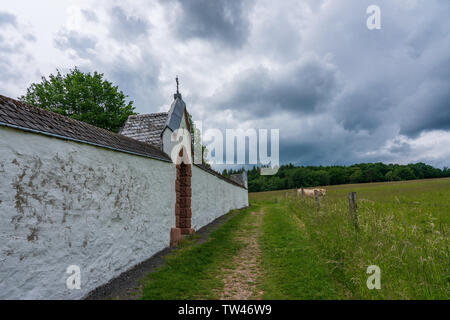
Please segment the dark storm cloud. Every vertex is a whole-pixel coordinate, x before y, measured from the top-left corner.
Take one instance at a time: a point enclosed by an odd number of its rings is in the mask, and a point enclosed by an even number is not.
[[[151,24],[147,21],[137,17],[127,15],[123,8],[116,6],[111,9],[111,21],[110,32],[112,36],[118,40],[123,41],[129,42],[134,40],[140,36],[147,35]]]
[[[232,47],[240,47],[245,43],[249,34],[249,24],[247,16],[250,4],[248,1],[236,0],[182,0],[178,2],[181,8],[181,15],[176,22],[176,28],[180,37],[189,39],[196,38],[217,42]]]
[[[0,26],[9,25],[14,26],[12,27],[17,27],[17,19],[15,15],[2,11],[0,11]]]
[[[330,1],[326,7],[316,8],[318,13],[316,24],[305,37],[304,50],[310,50],[323,55],[329,53],[333,56],[332,62],[340,72],[343,90],[324,108],[344,129],[354,133],[363,132],[379,135],[384,126],[397,127],[396,132],[414,138],[424,132],[435,130],[450,130],[450,104],[449,100],[450,76],[450,25],[450,1],[438,1],[402,3],[380,0],[376,4],[381,7],[382,29],[377,31],[369,31],[365,25],[365,10],[373,1],[343,0],[339,2]]]
[[[162,97],[159,87],[158,79],[160,72],[160,64],[152,56],[148,51],[143,53],[144,58],[137,68],[119,61],[112,66],[108,65],[103,65],[102,70],[105,70],[106,77],[120,88],[125,94],[129,96],[129,99],[134,101],[134,105],[139,113],[146,113],[159,112],[155,108],[163,103],[167,104],[167,110],[169,109],[170,97]]]
[[[358,86],[344,93],[338,98],[333,107],[329,109],[334,118],[347,130],[356,132],[361,131],[365,131],[372,132],[391,119],[387,116],[395,105],[391,99],[398,99],[385,94],[390,92],[390,84],[371,84],[365,83],[365,86]]]
[[[329,148],[328,144],[322,143],[310,142],[306,142],[298,143],[294,141],[287,141],[285,140],[280,142],[280,163],[289,163],[305,165],[314,165],[320,163],[328,163],[331,159],[327,155]]]
[[[216,97],[219,101],[218,108],[222,110],[227,109],[238,111],[244,118],[267,118],[277,112],[288,112],[294,115],[303,114],[309,114],[320,111],[321,106],[328,102],[338,91],[338,77],[334,68],[316,57],[310,57],[278,71],[271,71],[262,67],[239,74],[229,86]]]
[[[446,82],[440,83],[427,83],[421,86],[418,92],[410,98],[406,100],[406,102],[402,109],[404,112],[404,116],[400,119],[401,127],[401,133],[413,137],[417,137],[421,132],[436,129],[450,131],[450,81]]]
[[[410,152],[411,151],[411,147],[409,143],[405,142],[397,141],[395,141],[393,145],[389,147],[388,151],[391,153],[402,154],[406,154]]]
[[[58,35],[54,40],[55,45],[59,50],[73,49],[79,57],[84,58],[91,56],[89,49],[94,49],[97,41],[95,37],[81,34],[76,31],[61,30]]]
[[[179,74],[191,75],[191,83],[183,82],[186,101],[194,116],[205,117],[204,121],[212,126],[280,128],[280,155],[282,162],[295,162],[299,164],[348,164],[365,161],[398,161],[416,157],[419,149],[430,159],[441,157],[436,163],[448,164],[440,152],[433,152],[429,139],[439,135],[430,131],[438,129],[450,133],[450,0],[415,1],[369,0],[287,0],[281,1],[259,0],[160,0],[161,5],[127,2],[95,9],[103,11],[97,15],[92,6],[80,11],[84,22],[92,22],[92,30],[79,26],[67,25],[75,31],[62,30],[54,41],[55,46],[69,54],[69,58],[83,57],[82,63],[75,61],[87,71],[97,70],[120,87],[135,103],[138,113],[156,112],[158,108],[170,103],[171,95],[166,93],[168,80]],[[18,65],[16,43],[11,40],[22,26],[12,14],[0,13],[0,51],[0,64]],[[381,7],[382,29],[371,31],[366,28],[366,8],[374,3]],[[154,26],[142,13],[151,11],[152,20]],[[129,55],[130,44],[137,50],[135,55]],[[15,41],[28,44],[22,34]],[[41,46],[43,42],[37,41],[32,45]],[[104,52],[109,48],[115,48],[114,52]],[[110,18],[103,21],[104,13]]]

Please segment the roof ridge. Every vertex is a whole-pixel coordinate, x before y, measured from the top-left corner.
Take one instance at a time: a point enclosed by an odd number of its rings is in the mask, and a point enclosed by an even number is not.
[[[125,149],[123,148],[110,145],[109,146],[106,140],[98,145],[109,148],[115,148],[120,151],[125,152],[134,152],[132,145],[126,146],[127,142],[139,145],[145,150],[139,150],[140,153],[145,153],[149,155],[152,153],[157,154],[158,159],[161,155],[167,160],[171,159],[167,155],[158,148],[148,143],[144,142],[101,128],[95,126],[88,123],[65,116],[56,113],[0,94],[0,107],[4,104],[6,109],[8,104],[13,108],[18,110],[17,113],[24,113],[23,109],[31,113],[36,113],[42,116],[50,118],[60,122],[69,123],[73,126],[78,126],[87,130],[95,130],[99,136],[109,136],[111,140],[119,141],[121,140],[124,144]],[[40,132],[43,134],[51,134],[60,136],[61,138],[74,139],[75,136],[77,140],[90,144],[95,143],[91,139],[87,139],[84,137],[73,135],[67,133],[73,133],[72,131],[78,128],[64,128],[69,132],[61,132],[60,128],[48,127],[44,124],[42,127],[31,124],[25,116],[24,118],[16,118],[22,121],[19,122],[11,119],[12,121],[3,122],[6,124],[12,125],[19,128]],[[151,149],[151,153],[146,151]]]
[[[120,134],[95,126],[83,121],[74,119],[67,116],[62,115],[46,109],[32,105],[28,103],[8,97],[4,96],[0,94],[0,98],[5,98],[3,99],[10,100],[13,104],[17,104],[16,103],[20,106],[21,105],[25,107],[28,107],[42,113],[48,113],[48,114],[57,118],[62,118],[60,119],[65,120],[79,124],[91,127],[97,130],[100,130],[106,133],[121,136]]]
[[[245,186],[242,185],[233,180],[228,177],[225,176],[213,169],[208,167],[204,164],[203,163],[201,164],[194,164],[194,166],[195,166],[221,179],[235,185],[240,187],[246,189]]]
[[[157,113],[140,114],[132,115],[129,117],[133,118],[146,117],[160,115],[168,115],[168,112],[159,112]]]

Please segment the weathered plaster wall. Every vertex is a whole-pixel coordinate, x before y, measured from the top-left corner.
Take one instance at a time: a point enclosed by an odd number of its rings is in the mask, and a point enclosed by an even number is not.
[[[175,226],[175,190],[176,170],[173,164],[46,136],[0,127],[0,299],[79,299],[94,289],[168,246],[170,241],[170,229]],[[194,166],[192,170],[192,227],[197,230],[233,209],[248,206],[248,192]],[[66,288],[67,268],[71,265],[78,265],[81,269],[81,290],[70,290]]]
[[[79,299],[95,288],[151,256],[169,245],[170,230],[175,224],[174,208],[175,204],[174,182],[177,176],[174,165],[160,161],[30,133],[0,127],[0,299]],[[78,265],[81,269],[81,290],[67,290],[66,285],[68,265]],[[202,218],[202,224],[208,220]]]
[[[181,141],[172,141],[172,137],[173,131],[169,128],[167,126],[163,132],[162,137],[163,151],[170,157],[172,157],[171,153],[174,147],[178,145],[180,145]],[[185,116],[184,114],[180,123],[180,129],[184,129],[188,131],[187,121]],[[187,154],[191,154],[191,152],[189,144],[186,144],[189,149]],[[181,135],[181,131],[179,134]]]
[[[191,202],[192,214],[192,228],[197,230],[230,211],[230,210],[242,208],[248,206],[248,192],[246,189],[236,186],[208,173],[194,165],[192,168],[192,178],[191,182],[192,194]]]

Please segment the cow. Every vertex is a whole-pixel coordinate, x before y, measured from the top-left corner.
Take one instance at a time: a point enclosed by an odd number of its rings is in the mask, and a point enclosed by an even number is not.
[[[313,191],[317,190],[319,194],[319,196],[325,196],[326,194],[326,189],[321,189],[315,188],[317,189],[303,189],[304,191],[304,195],[308,197],[314,197],[315,192]],[[297,192],[300,197],[302,194],[302,189],[298,189]]]

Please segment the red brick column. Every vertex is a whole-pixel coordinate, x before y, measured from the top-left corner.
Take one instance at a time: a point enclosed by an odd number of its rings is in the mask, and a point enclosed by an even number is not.
[[[193,234],[194,231],[191,227],[191,219],[192,215],[191,208],[191,182],[192,172],[191,165],[182,163],[176,166],[177,170],[177,176],[175,184],[176,198],[175,210],[176,222],[176,228],[171,229],[171,246],[175,246],[181,239],[183,235],[188,235]]]

